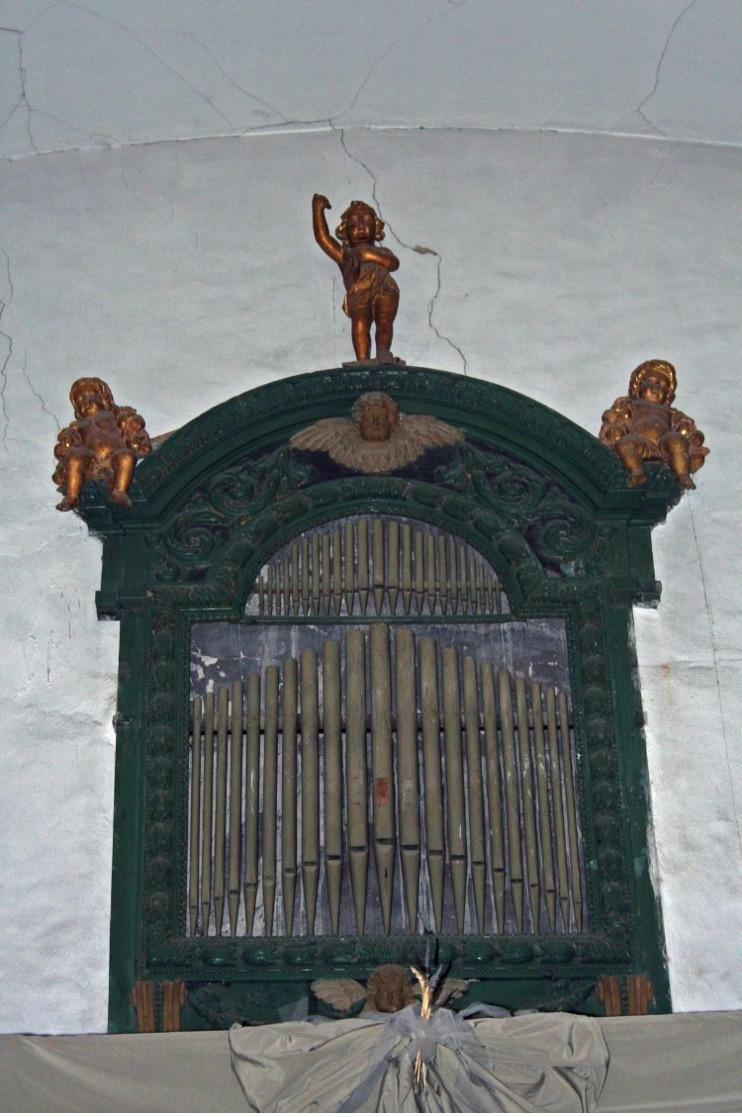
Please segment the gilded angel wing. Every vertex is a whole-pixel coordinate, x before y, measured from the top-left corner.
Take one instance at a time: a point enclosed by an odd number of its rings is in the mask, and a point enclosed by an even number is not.
[[[436,991],[435,1000],[435,1004],[440,1007],[447,1004],[451,1001],[459,998],[467,992],[471,983],[466,980],[452,978],[448,978],[441,982]]]
[[[465,436],[463,432],[447,423],[432,416],[422,415],[410,415],[401,418],[399,427],[398,438],[403,439],[409,448],[411,461],[420,456],[428,449],[437,446],[444,446],[453,445],[464,440]]]
[[[342,462],[347,456],[348,450],[357,444],[359,437],[356,424],[349,419],[340,417],[322,419],[293,435],[289,441],[291,447],[298,450],[311,451],[319,451],[327,453],[335,460]]]
[[[433,1000],[436,1007],[441,1007],[453,1000],[457,999],[465,994],[468,990],[471,982],[463,979],[448,978],[442,981],[436,986]],[[412,989],[414,994],[417,999],[422,998],[422,991],[420,982],[416,982]]]
[[[361,1001],[366,1002],[367,995],[365,987],[353,979],[321,979],[313,982],[311,987],[317,998],[340,1012],[347,1012]]]

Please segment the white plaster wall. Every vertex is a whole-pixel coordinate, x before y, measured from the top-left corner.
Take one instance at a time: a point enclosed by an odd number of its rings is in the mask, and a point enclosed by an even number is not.
[[[636,614],[637,644],[645,707],[657,860],[674,1004],[677,1010],[742,1007],[742,969],[739,964],[742,768],[738,746],[742,683],[737,565],[740,451],[737,430],[742,398],[735,361],[739,352],[740,151],[727,101],[735,87],[714,69],[740,7],[710,0],[656,3],[644,36],[629,35],[637,5],[569,3],[592,49],[610,16],[603,65],[613,41],[632,63],[589,76],[590,49],[577,55],[571,71],[583,84],[572,98],[566,32],[531,21],[532,36],[561,59],[538,99],[518,101],[524,115],[503,126],[492,107],[481,120],[452,77],[422,105],[400,52],[403,32],[418,76],[457,50],[478,75],[477,30],[496,10],[498,35],[511,35],[512,83],[528,86],[514,63],[529,25],[515,26],[519,9],[541,15],[554,4],[448,4],[394,5],[400,22],[391,38],[364,36],[358,56],[349,30],[331,56],[339,77],[330,79],[316,42],[302,54],[295,4],[279,5],[286,55],[262,58],[269,31],[244,36],[251,72],[232,72],[223,94],[238,80],[292,121],[347,112],[346,119],[307,129],[278,124],[262,132],[177,142],[140,142],[216,131],[202,95],[167,94],[161,71],[146,88],[149,102],[102,97],[146,78],[139,55],[126,67],[109,37],[114,22],[153,12],[164,28],[170,4],[7,1],[2,7],[0,49],[14,65],[0,66],[0,99],[6,95],[0,224],[0,503],[2,519],[0,754],[1,1030],[64,1032],[105,1030],[113,777],[113,730],[118,628],[94,616],[101,549],[73,514],[58,514],[51,478],[55,432],[71,418],[68,385],[85,372],[109,379],[119,402],[137,405],[154,433],[176,428],[215,402],[275,378],[338,364],[352,356],[337,271],[311,239],[309,200],[314,189],[327,193],[338,211],[354,196],[376,201],[388,222],[388,244],[399,253],[402,298],[394,349],[409,362],[494,380],[534,396],[592,431],[641,358],[664,355],[679,368],[678,405],[698,420],[713,451],[692,492],[655,533],[655,558],[665,591],[659,609]],[[633,112],[650,92],[668,138],[608,135],[615,114]],[[64,75],[95,53],[111,81],[87,82],[85,96]],[[681,96],[663,101],[669,84],[700,73],[693,115]],[[348,20],[349,5],[321,4],[326,32]],[[216,18],[177,32],[195,51]],[[607,134],[543,133],[548,103],[561,126]],[[254,32],[262,5],[213,4],[236,20],[249,7]],[[732,146],[676,141],[696,128]],[[226,15],[217,57],[223,70],[243,57],[219,53],[229,39]],[[504,97],[504,47],[489,77]],[[431,128],[383,128],[384,123],[410,123],[429,110]],[[234,104],[227,133],[247,130]],[[132,29],[152,49],[152,22]],[[89,147],[20,158],[35,148]],[[58,49],[61,13],[72,54]],[[91,13],[110,17],[91,40]],[[196,20],[204,5],[183,2],[178,8]],[[103,147],[100,132],[126,146]],[[120,33],[134,51],[131,27]],[[77,135],[60,129],[75,118]]]

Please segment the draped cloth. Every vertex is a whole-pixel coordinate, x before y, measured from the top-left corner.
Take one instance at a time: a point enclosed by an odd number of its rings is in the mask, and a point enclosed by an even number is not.
[[[430,1020],[421,1020],[417,1004],[392,1015],[373,1014],[354,1020],[293,1022],[266,1028],[233,1028],[229,1035],[232,1064],[250,1109],[267,1112],[577,1112],[595,1108],[608,1069],[608,1051],[599,1025],[593,1019],[560,1013],[467,1021],[446,1009],[437,1009]],[[422,1051],[426,1071],[421,1085],[415,1083],[414,1066],[418,1051]]]

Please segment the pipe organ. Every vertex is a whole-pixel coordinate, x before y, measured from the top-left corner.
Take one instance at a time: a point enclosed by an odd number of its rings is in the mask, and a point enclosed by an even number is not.
[[[573,934],[589,930],[580,823],[580,802],[566,662],[556,675],[533,670],[533,661],[500,654],[487,635],[496,628],[502,649],[507,649],[513,621],[497,574],[472,547],[452,534],[420,522],[387,516],[349,518],[309,531],[283,547],[261,570],[245,609],[255,653],[243,669],[240,657],[220,664],[208,681],[194,686],[191,707],[186,935],[266,938],[434,933],[438,935]]]

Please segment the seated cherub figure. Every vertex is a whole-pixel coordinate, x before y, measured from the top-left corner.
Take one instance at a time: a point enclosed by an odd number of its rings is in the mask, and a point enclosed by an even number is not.
[[[639,365],[630,376],[629,397],[621,397],[604,413],[599,437],[604,444],[615,450],[628,473],[628,484],[633,487],[643,484],[647,479],[644,463],[649,460],[660,460],[669,463],[682,488],[693,489],[695,485],[690,475],[701,467],[709,451],[703,444],[704,437],[689,417],[671,406],[675,396],[677,381],[674,366],[663,360],[648,360]]]
[[[332,207],[326,197],[315,193],[312,204],[314,236],[317,242],[326,254],[337,263],[342,273],[346,294],[342,309],[351,320],[352,338],[356,359],[360,362],[369,362],[371,349],[371,326],[375,325],[376,359],[381,362],[396,361],[391,352],[393,325],[399,302],[399,288],[390,273],[398,269],[400,261],[390,250],[377,244],[384,236],[384,223],[376,214],[372,207],[361,201],[352,201],[343,214],[336,230],[338,240],[330,235],[324,211]]]
[[[127,492],[132,479],[136,461],[152,449],[143,418],[132,407],[116,407],[109,386],[99,378],[86,378],[77,379],[70,390],[70,399],[74,408],[75,420],[60,432],[54,452],[59,462],[52,478],[64,496],[57,508],[63,512],[78,506],[85,477],[106,479],[114,501],[128,507],[132,504]]]

